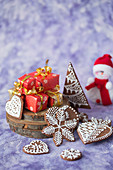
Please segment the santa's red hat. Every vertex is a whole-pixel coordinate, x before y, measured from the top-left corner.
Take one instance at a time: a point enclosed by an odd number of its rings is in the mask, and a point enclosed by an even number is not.
[[[93,68],[93,73],[97,72],[98,71],[103,71],[110,75],[112,75],[113,69],[113,64],[111,60],[112,57],[108,54],[107,54],[103,55],[103,56],[98,58],[95,62]]]

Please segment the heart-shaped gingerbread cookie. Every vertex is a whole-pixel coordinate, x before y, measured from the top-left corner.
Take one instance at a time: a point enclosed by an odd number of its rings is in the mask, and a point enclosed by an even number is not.
[[[93,117],[92,117],[91,121],[86,122],[79,125],[77,131],[80,138],[84,144],[88,144],[99,141],[103,140],[107,138],[112,135],[113,131],[112,132],[111,121],[109,120],[105,120],[105,121],[101,119],[97,119]]]
[[[6,112],[10,115],[16,118],[21,119],[23,110],[23,102],[22,98],[17,95],[14,95],[11,99],[11,100],[6,103],[6,107],[4,108],[6,108]]]
[[[47,144],[43,142],[40,140],[35,140],[37,141],[32,141],[30,144],[23,147],[23,152],[28,153],[26,154],[36,155],[48,153],[49,151]]]

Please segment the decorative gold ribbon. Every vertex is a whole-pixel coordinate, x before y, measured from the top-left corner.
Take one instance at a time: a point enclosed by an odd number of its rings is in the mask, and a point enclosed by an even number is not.
[[[40,96],[41,100],[41,103],[39,111],[43,110],[42,109],[43,103],[43,96],[39,94],[36,95]]]
[[[17,93],[18,94],[22,93],[22,88],[25,89],[25,94],[27,94],[28,92],[26,88],[24,87],[23,86],[24,81],[31,77],[29,74],[28,76],[27,76],[20,82],[14,82],[14,88],[15,86],[14,91],[13,93]],[[34,89],[33,89],[30,91],[29,89],[29,93],[32,93],[30,92],[33,91],[34,93]],[[20,92],[18,91],[21,90]]]
[[[21,93],[20,91],[19,93],[20,86],[21,86],[19,82],[14,82],[14,89],[12,93],[14,95],[15,94],[20,95]]]
[[[48,96],[53,97],[53,95],[55,95],[57,99],[57,104],[58,106],[61,105],[60,99],[59,96],[60,87],[61,86],[57,85],[56,86],[54,89],[54,91],[51,91],[49,90],[44,93],[47,93]]]
[[[24,88],[26,96],[27,95],[31,95],[29,94],[33,95],[31,94],[37,94],[37,92],[34,86],[31,90],[26,90],[28,89]]]
[[[23,86],[24,81],[31,77],[30,75],[26,76],[21,82],[22,83],[16,82],[14,83],[14,87],[15,85],[13,93],[15,94],[15,93],[20,95],[21,93],[22,95],[22,89],[26,90],[25,91],[26,96],[27,95],[32,94],[30,95],[34,94],[39,95],[41,98],[41,103],[40,110],[42,109],[43,101],[43,96],[37,93],[36,89],[35,88],[34,86],[31,90],[28,90],[24,87]],[[46,60],[46,65],[45,67],[36,69],[37,73],[34,77],[36,77],[40,75],[43,77],[44,80],[45,78],[48,74],[52,72],[52,68],[48,66],[47,67],[49,60]],[[59,105],[61,104],[59,96],[60,86],[58,85],[57,84],[53,91],[49,90],[43,93],[46,93],[48,96],[53,97],[54,94],[57,98],[58,105]],[[41,92],[44,90],[43,86],[39,86],[41,87],[37,87],[38,91]]]
[[[36,69],[37,73],[34,77],[36,77],[40,75],[44,77],[42,78],[45,79],[45,78],[48,74],[52,72],[52,68],[48,66],[47,65],[49,61],[50,60],[46,60],[46,66],[45,67]]]
[[[22,87],[25,91],[26,96],[27,95],[32,94],[37,94],[37,92],[35,88],[32,89],[28,91],[24,86],[23,88],[23,85],[24,81],[31,77],[30,75],[26,76],[21,82],[22,83],[16,82],[14,84],[15,87],[14,92],[17,93],[22,93]],[[48,66],[47,65],[49,61],[50,60],[46,60],[46,66],[45,67],[36,69],[37,73],[34,77],[38,77],[36,76],[41,75],[43,76],[43,79],[50,73],[52,72],[52,68]],[[37,87],[38,91],[41,92],[44,90],[43,86],[39,86],[41,87]],[[18,91],[21,90],[20,92]]]
[[[43,86],[40,86],[36,88],[39,90],[37,91],[41,92],[45,89],[44,88]]]

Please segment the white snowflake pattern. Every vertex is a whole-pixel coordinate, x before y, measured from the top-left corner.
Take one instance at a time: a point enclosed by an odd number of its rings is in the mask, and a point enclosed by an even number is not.
[[[71,149],[67,149],[62,152],[60,156],[61,156],[61,158],[68,160],[75,160],[80,159],[82,155],[80,151],[78,150],[76,150],[72,148]]]
[[[65,112],[63,112],[63,109],[59,109],[56,114],[57,115],[52,114],[51,112],[47,111],[45,115],[46,118],[44,119],[47,121],[48,125],[47,127],[43,128],[42,133],[48,136],[54,135],[53,136],[53,140],[56,146],[60,146],[62,144],[63,138],[64,138],[69,141],[73,141],[75,140],[74,137],[73,133],[70,130],[75,128],[77,125],[77,120],[75,118],[71,120],[66,121],[65,119],[66,117]],[[54,108],[53,111],[54,113]]]

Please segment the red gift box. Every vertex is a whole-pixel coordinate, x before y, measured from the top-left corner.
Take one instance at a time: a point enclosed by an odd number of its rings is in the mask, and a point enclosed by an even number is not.
[[[49,97],[48,102],[48,106],[51,107],[55,106],[59,106],[63,104],[63,97],[62,93],[59,92],[55,94],[49,93],[51,94],[47,93]]]
[[[19,81],[20,85],[23,85],[21,86],[27,89],[27,90],[31,90],[35,85],[36,87],[36,79],[33,77],[27,74],[23,75],[22,77],[18,78],[18,83]]]
[[[25,108],[26,108],[31,111],[34,112],[38,112],[42,110],[45,110],[47,107],[48,99],[48,95],[47,95],[43,93],[40,93],[36,95],[26,95],[25,98]]]
[[[59,84],[59,75],[58,74],[50,73],[47,75],[46,76],[38,75],[38,74],[36,71],[28,74],[31,75],[31,76],[36,78],[36,89],[38,93],[39,89],[39,83],[40,81],[40,86],[44,87],[43,88],[43,91],[51,90],[55,88],[57,84],[58,86]]]

